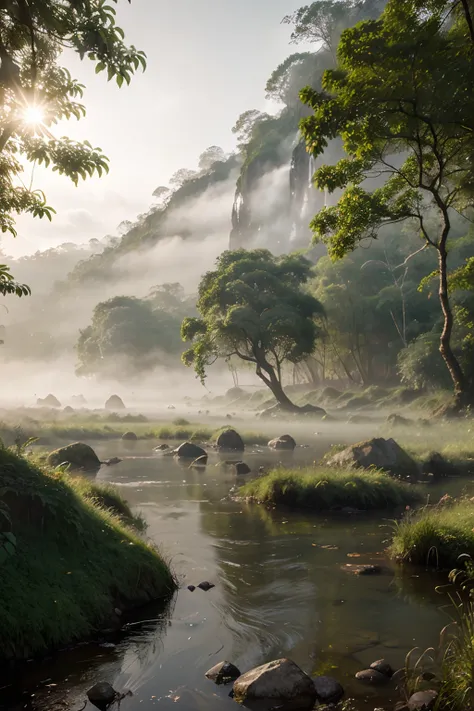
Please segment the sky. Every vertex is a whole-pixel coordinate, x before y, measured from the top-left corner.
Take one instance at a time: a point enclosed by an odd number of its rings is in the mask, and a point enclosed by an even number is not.
[[[34,187],[45,190],[48,201],[57,211],[52,223],[22,215],[17,222],[18,238],[3,237],[2,248],[9,255],[16,256],[50,248],[65,242],[85,243],[90,239],[116,233],[117,226],[124,219],[132,220],[151,206],[154,188],[168,182],[169,177],[179,168],[196,168],[199,154],[210,145],[219,145],[227,151],[235,149],[235,139],[231,129],[239,115],[247,109],[270,109],[263,90],[270,74],[290,53],[302,50],[289,44],[290,26],[281,24],[282,18],[304,4],[301,0],[131,0],[118,0],[118,24],[125,30],[127,42],[147,52],[148,71],[135,75],[130,86],[119,89],[113,82],[107,83],[105,74],[95,75],[93,63],[89,60],[82,62],[73,53],[64,55],[63,62],[86,87],[84,102],[88,111],[86,119],[70,121],[56,128],[57,134],[88,140],[95,146],[100,146],[111,160],[109,176],[93,178],[76,187],[66,178],[38,168],[34,172]],[[23,181],[29,182],[30,170]]]

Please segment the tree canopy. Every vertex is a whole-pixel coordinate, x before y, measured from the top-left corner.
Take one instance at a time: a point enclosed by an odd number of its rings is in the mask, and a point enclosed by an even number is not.
[[[314,113],[300,122],[309,150],[314,156],[322,155],[330,140],[342,136],[347,156],[336,165],[323,165],[315,172],[314,181],[318,188],[343,192],[336,205],[320,210],[311,225],[316,240],[325,240],[332,258],[339,259],[352,250],[364,239],[376,237],[382,226],[409,221],[415,224],[421,239],[420,251],[426,248],[436,250],[440,308],[443,316],[443,327],[440,338],[440,351],[450,374],[458,401],[463,399],[470,385],[450,344],[454,322],[448,290],[448,252],[452,235],[452,211],[466,215],[473,204],[474,96],[471,89],[474,76],[474,49],[464,17],[447,21],[445,12],[436,5],[421,9],[417,2],[390,0],[380,19],[363,22],[343,32],[338,49],[339,68],[325,72],[322,91],[306,88],[301,97]]]
[[[313,351],[320,328],[317,322],[323,315],[323,309],[318,300],[303,289],[311,274],[311,263],[302,256],[294,254],[275,258],[267,249],[249,250],[226,251],[217,259],[216,269],[205,274],[200,283],[197,307],[201,318],[186,318],[182,325],[182,339],[193,344],[183,355],[185,365],[193,366],[199,378],[204,381],[208,367],[219,358],[228,360],[234,356],[255,366],[256,375],[269,387],[280,405],[287,409],[296,409],[284,392],[282,385],[283,369],[286,363],[298,363]]]
[[[109,80],[115,79],[119,86],[130,81],[133,73],[146,65],[144,53],[124,43],[124,32],[116,24],[114,6],[119,0],[111,0],[112,5],[102,0],[10,0],[0,8],[0,194],[0,231],[15,234],[15,214],[29,213],[36,217],[52,219],[54,209],[49,205],[43,192],[35,186],[33,176],[22,179],[28,164],[44,165],[78,183],[79,179],[108,171],[108,162],[100,148],[94,148],[88,141],[80,142],[56,137],[52,129],[61,119],[82,118],[86,109],[80,101],[84,89],[59,62],[61,52],[66,48],[74,50],[83,58],[87,57],[95,63],[97,73],[105,71]]]

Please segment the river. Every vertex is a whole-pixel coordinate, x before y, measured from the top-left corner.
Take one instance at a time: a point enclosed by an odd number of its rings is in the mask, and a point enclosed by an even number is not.
[[[94,447],[102,459],[119,455],[124,460],[115,467],[102,467],[96,478],[116,484],[133,507],[143,512],[148,524],[147,535],[170,558],[181,588],[167,608],[156,604],[142,611],[123,634],[78,647],[38,664],[32,663],[4,684],[0,692],[0,709],[31,708],[45,710],[83,707],[86,689],[99,680],[109,680],[118,691],[129,690],[133,693],[121,702],[121,711],[143,711],[150,708],[219,711],[237,708],[228,695],[229,687],[217,687],[204,677],[206,670],[225,658],[244,670],[276,658],[288,656],[310,674],[331,674],[345,686],[347,696],[355,698],[359,709],[370,709],[385,704],[390,708],[398,698],[391,687],[369,690],[354,679],[354,674],[379,658],[385,658],[396,668],[403,666],[406,652],[414,647],[425,648],[436,643],[441,628],[449,621],[445,610],[446,598],[434,591],[437,579],[423,571],[403,570],[389,561],[384,553],[394,524],[389,517],[349,515],[323,516],[268,510],[263,506],[243,504],[229,499],[229,490],[239,482],[222,465],[218,454],[211,455],[207,469],[198,472],[168,457],[153,453],[150,442],[129,443],[112,441]],[[255,469],[282,461],[282,454],[255,447],[243,457]],[[298,448],[294,454],[283,456],[283,463],[311,463],[328,444],[321,442],[318,450]],[[381,575],[360,577],[345,571],[347,563],[376,563],[384,568]],[[206,580],[216,585],[208,592],[186,588]]]

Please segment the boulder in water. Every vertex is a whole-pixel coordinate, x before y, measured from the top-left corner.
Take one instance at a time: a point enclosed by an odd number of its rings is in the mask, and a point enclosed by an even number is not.
[[[241,461],[235,461],[237,462],[232,462],[231,465],[233,468],[236,475],[245,475],[251,473],[251,469],[245,462]]]
[[[356,679],[368,685],[377,686],[381,686],[387,684],[389,680],[388,676],[374,669],[366,669],[359,672],[355,675]]]
[[[65,463],[69,464],[72,469],[78,469],[86,471],[97,472],[101,465],[101,462],[92,448],[88,444],[78,442],[58,449],[50,453],[47,460],[50,465],[55,467]]]
[[[241,673],[237,667],[228,661],[224,661],[219,663],[206,672],[205,677],[219,685],[228,683],[235,680],[241,676]]]
[[[406,477],[417,477],[419,473],[418,464],[392,439],[376,438],[357,443],[330,457],[327,461],[328,465],[352,469],[357,468],[368,469],[373,467]]]
[[[268,663],[251,670],[238,678],[233,684],[234,699],[238,702],[245,705],[252,702],[271,702],[280,709],[298,709],[302,711],[312,709],[316,700],[316,690],[312,679],[306,674],[292,661],[288,659],[280,659]]]
[[[37,401],[37,405],[42,407],[59,408],[61,407],[61,403],[53,394],[49,394],[48,396],[43,399],[38,397]]]
[[[294,450],[296,447],[296,443],[294,439],[289,435],[284,435],[270,441],[269,440],[268,446],[273,449],[278,450]]]
[[[138,439],[137,434],[131,431],[128,431],[124,433],[121,438],[122,440],[131,441],[137,441]]]
[[[435,690],[427,690],[425,691],[419,691],[414,694],[409,698],[408,703],[408,707],[409,711],[429,711],[434,708],[436,700],[438,696],[438,692]]]
[[[126,409],[125,405],[121,398],[117,395],[113,395],[105,402],[105,409],[113,411]]]
[[[338,702],[344,696],[344,690],[341,684],[334,678],[327,676],[320,676],[313,679],[318,701],[325,704],[333,704]]]
[[[244,451],[245,446],[243,441],[240,435],[233,429],[229,428],[221,432],[217,440],[217,446],[220,451]]]
[[[394,675],[394,671],[390,664],[384,659],[380,659],[370,664],[370,669],[373,669],[381,673],[390,678]]]
[[[87,696],[90,702],[102,711],[112,704],[114,702],[118,695],[111,685],[107,682],[102,681],[97,683],[87,691]]]
[[[207,467],[208,458],[208,454],[203,454],[205,455],[202,455],[196,459],[191,463],[190,468],[203,469]]]
[[[201,457],[206,456],[207,458],[207,454],[205,450],[199,446],[191,442],[183,442],[178,448],[173,451],[173,453],[176,457],[186,459],[190,459],[194,460]]]

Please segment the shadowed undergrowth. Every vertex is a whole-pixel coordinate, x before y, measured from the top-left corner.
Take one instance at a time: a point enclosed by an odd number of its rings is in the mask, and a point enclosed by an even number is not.
[[[241,496],[263,503],[322,511],[350,507],[368,511],[371,510],[392,509],[421,501],[420,491],[412,486],[399,481],[381,472],[376,471],[358,472],[332,469],[325,467],[318,467],[296,470],[278,469],[250,482],[241,488],[239,492]]]
[[[135,519],[125,501],[110,488],[40,467],[6,449],[0,449],[0,503],[4,511],[2,536],[14,537],[14,546],[8,546],[9,554],[0,558],[0,658],[23,659],[83,639],[113,622],[115,608],[126,610],[152,600],[169,596],[175,588],[175,582],[167,563],[158,552],[124,525],[123,519]],[[112,510],[121,514],[120,519]]]

